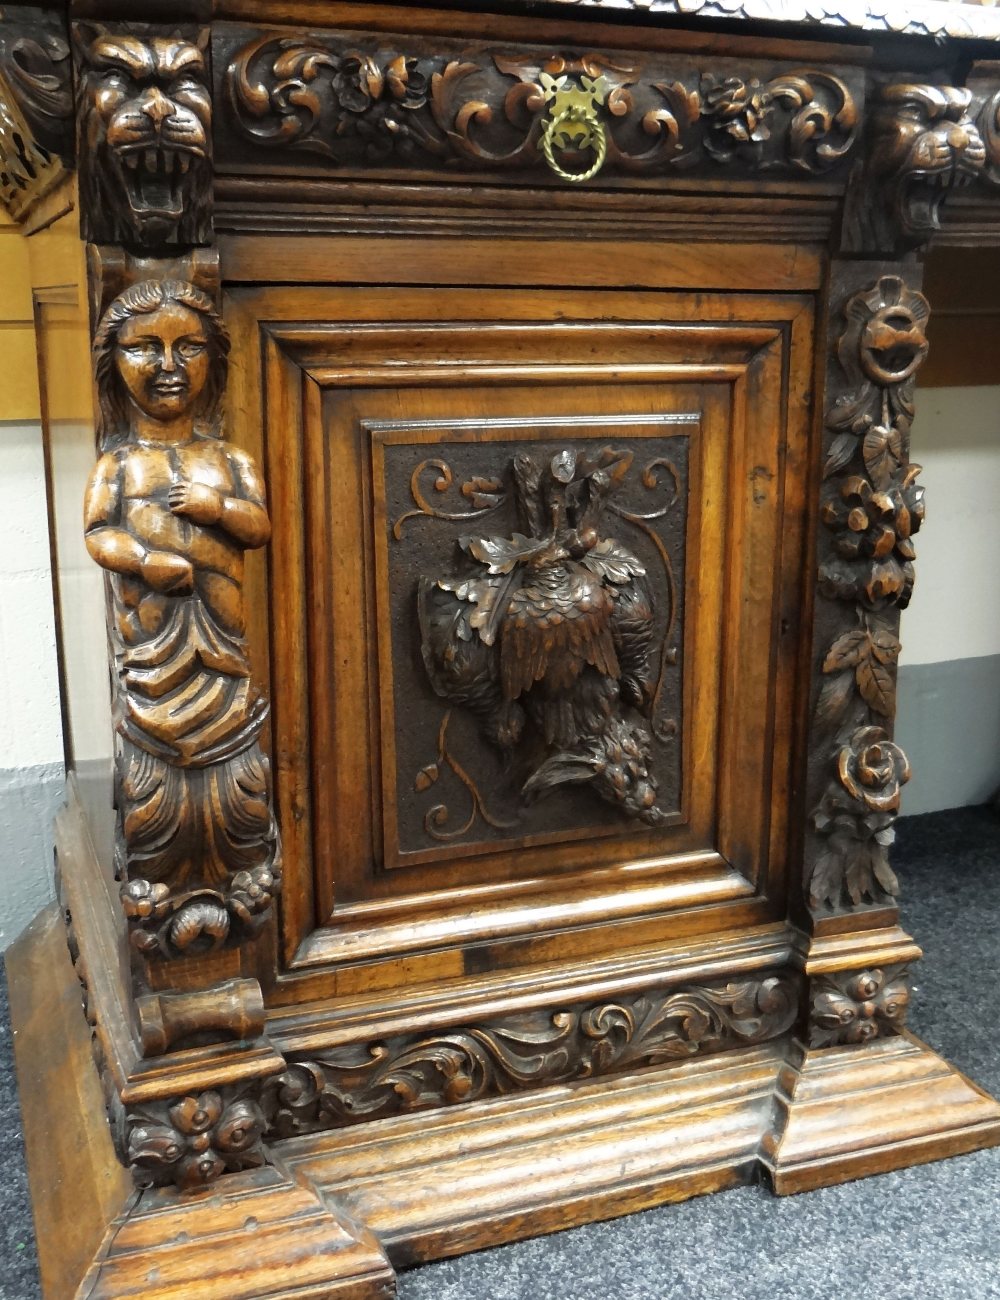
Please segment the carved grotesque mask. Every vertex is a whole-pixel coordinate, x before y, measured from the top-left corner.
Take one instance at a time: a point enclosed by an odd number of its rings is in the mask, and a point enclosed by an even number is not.
[[[197,44],[179,37],[144,37],[81,25],[77,34],[83,65],[79,88],[83,99],[80,157],[81,193],[86,238],[97,241],[122,242],[145,247],[206,242],[210,238],[209,213],[211,186],[211,105],[203,51]]]
[[[921,243],[939,228],[939,207],[950,190],[970,183],[984,167],[986,156],[984,142],[976,125],[968,113],[972,92],[961,88],[903,84],[890,86],[883,91],[882,104],[876,120],[876,137],[872,158],[872,172],[886,179],[894,219],[907,244]]]

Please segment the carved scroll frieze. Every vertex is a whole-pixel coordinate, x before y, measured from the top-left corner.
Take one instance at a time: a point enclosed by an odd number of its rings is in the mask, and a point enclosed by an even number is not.
[[[221,1088],[130,1109],[125,1117],[124,1155],[138,1186],[174,1185],[187,1192],[212,1184],[222,1173],[260,1167],[266,1163],[262,1142],[266,1121],[258,1102],[248,1095],[248,1085]]]
[[[169,246],[203,244],[211,241],[212,145],[212,101],[207,72],[207,31],[183,35],[139,24],[110,26],[79,22],[73,26],[78,63],[78,115],[81,218],[85,239],[146,250]]]
[[[814,1047],[865,1043],[875,1038],[896,1035],[904,1026],[910,997],[907,967],[892,966],[884,969],[871,969],[860,972],[845,972],[814,978],[811,983],[811,999],[809,1023],[809,1044]]]
[[[867,157],[848,196],[844,240],[847,250],[874,252],[913,248],[925,244],[940,227],[941,205],[950,193],[968,186],[981,176],[987,157],[985,143],[970,109],[973,92],[961,87],[900,83],[883,87],[872,113],[871,137]]]
[[[136,283],[113,300],[100,321],[93,344],[103,451],[86,488],[85,519],[87,550],[108,571],[109,621],[115,659],[118,829],[116,869],[134,946],[146,955],[171,958],[201,952],[254,935],[265,921],[280,882],[280,842],[272,808],[268,762],[258,743],[268,704],[251,684],[243,599],[244,551],[265,545],[270,533],[263,483],[253,458],[220,437],[220,405],[226,382],[228,338],[211,298],[190,283],[166,280]]]
[[[426,1036],[406,1035],[289,1062],[286,1072],[264,1081],[261,1100],[269,1138],[282,1138],[415,1110],[473,1101],[564,1082],[677,1061],[739,1045],[762,1043],[786,1033],[797,1015],[798,987],[792,976],[770,975],[737,981],[626,996],[618,1000],[522,1014]]]
[[[320,155],[337,167],[456,166],[503,171],[552,168],[569,181],[600,174],[645,174],[715,162],[752,170],[826,171],[849,153],[857,139],[859,115],[855,88],[831,72],[795,68],[779,75],[728,72],[709,76],[688,60],[672,65],[639,56],[455,46],[453,50],[404,38],[382,45],[319,31],[298,37],[266,32],[224,51],[228,122],[242,141]],[[571,122],[565,111],[572,101],[582,113]]]
[[[11,15],[0,27],[0,199],[15,219],[23,219],[31,207],[60,181],[72,156],[72,74],[68,42],[56,31],[51,29],[49,19],[38,11],[30,11],[33,20],[26,24]]]
[[[651,766],[653,720],[662,670],[654,643],[656,610],[645,566],[623,542],[606,530],[605,511],[615,513],[614,496],[632,465],[633,453],[606,447],[591,454],[565,448],[543,460],[522,452],[513,457],[512,478],[520,530],[510,536],[470,535],[460,538],[461,567],[444,577],[423,576],[418,599],[424,663],[435,691],[452,704],[475,713],[484,739],[504,753],[526,804],[568,785],[583,785],[627,816],[657,826],[663,819]],[[449,761],[442,728],[437,762]],[[488,816],[477,791],[472,793],[481,815]],[[424,769],[425,783],[437,778],[437,770]]]
[[[815,909],[854,906],[895,896],[898,886],[887,860],[902,785],[910,778],[909,763],[888,732],[894,715],[899,611],[908,604],[914,581],[912,539],[923,519],[923,489],[915,483],[920,467],[907,463],[915,375],[927,352],[928,303],[899,277],[886,275],[870,289],[852,294],[844,305],[844,326],[836,347],[843,388],[828,409],[819,576],[820,593],[828,604],[819,625],[836,632],[822,650],[813,734],[826,776],[811,820],[818,837],[809,874],[809,899]]]

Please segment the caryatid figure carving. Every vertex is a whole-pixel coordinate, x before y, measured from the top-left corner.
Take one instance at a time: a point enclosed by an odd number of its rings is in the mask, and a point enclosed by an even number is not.
[[[94,351],[103,451],[88,484],[84,506],[88,552],[110,575],[110,615],[117,670],[115,721],[118,738],[118,874],[136,948],[162,957],[201,952],[254,932],[265,918],[280,877],[280,843],[272,809],[268,763],[258,743],[269,705],[252,686],[245,634],[244,551],[265,545],[271,532],[260,471],[250,455],[220,437],[220,407],[226,379],[229,340],[212,300],[194,285],[178,281],[147,281],[128,288],[109,305],[95,334]]]

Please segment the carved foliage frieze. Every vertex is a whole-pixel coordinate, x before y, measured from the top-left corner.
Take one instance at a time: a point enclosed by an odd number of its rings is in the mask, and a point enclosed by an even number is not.
[[[908,971],[905,966],[893,966],[883,969],[875,968],[857,972],[845,972],[814,978],[811,982],[809,1029],[809,1046],[818,1047],[865,1043],[875,1038],[896,1035],[904,1026],[910,997]]]
[[[78,141],[81,213],[84,238],[95,242],[120,243],[141,250],[208,243],[211,239],[212,149],[212,100],[207,71],[207,31],[179,33],[137,24],[109,26],[83,22],[73,25],[78,66]]]
[[[746,169],[820,173],[837,164],[853,149],[859,130],[858,88],[833,72],[796,68],[777,73],[728,66],[709,74],[688,61],[665,62],[637,56],[524,49],[514,51],[404,39],[381,44],[323,32],[292,36],[270,32],[227,46],[215,56],[224,72],[229,124],[242,141],[318,155],[336,166],[369,167],[446,166],[501,171],[551,168],[568,180],[600,174],[648,174],[705,163]],[[570,102],[587,107],[582,115],[567,111]]]
[[[798,986],[793,976],[768,975],[736,981],[625,996],[616,1000],[521,1014],[429,1035],[405,1035],[289,1061],[287,1071],[264,1081],[261,1100],[270,1138],[281,1138],[416,1110],[478,1100],[564,1082],[677,1061],[731,1047],[765,1042],[787,1032],[797,1015]]]
[[[908,604],[913,585],[914,536],[923,519],[923,489],[915,484],[920,467],[907,462],[915,375],[928,350],[925,328],[929,312],[926,300],[897,276],[886,275],[870,289],[852,294],[844,306],[844,325],[837,344],[842,389],[828,409],[818,588],[828,611],[818,624],[837,633],[822,651],[814,724],[815,744],[828,778],[811,820],[818,836],[809,877],[809,897],[813,908],[853,906],[894,896],[898,886],[887,859],[902,786],[911,776],[907,758],[889,736],[895,703],[899,611]]]
[[[93,343],[103,451],[87,486],[85,505],[86,544],[91,555],[108,573],[109,623],[115,661],[118,825],[116,871],[134,946],[149,956],[172,957],[202,952],[255,934],[266,919],[280,882],[281,844],[272,808],[269,767],[259,741],[268,705],[251,683],[243,601],[244,552],[266,544],[270,531],[262,478],[253,458],[221,437],[220,406],[226,380],[228,337],[212,299],[190,283],[167,280],[136,283],[113,300],[101,320]]]

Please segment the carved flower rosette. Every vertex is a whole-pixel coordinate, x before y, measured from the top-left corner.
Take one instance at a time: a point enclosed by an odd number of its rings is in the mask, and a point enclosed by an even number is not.
[[[821,509],[819,591],[834,608],[822,617],[824,626],[841,628],[822,651],[814,730],[821,753],[830,754],[826,780],[811,817],[819,841],[812,855],[808,886],[810,906],[822,910],[882,903],[899,891],[887,859],[902,785],[910,778],[909,763],[889,735],[895,704],[899,611],[909,603],[914,581],[914,537],[924,518],[923,489],[915,482],[921,467],[907,463],[915,376],[928,351],[925,327],[928,316],[927,301],[897,276],[886,275],[869,290],[852,294],[844,308],[845,325],[835,350],[846,383],[827,414],[828,437]],[[835,611],[852,609],[849,621]]]
[[[127,1121],[126,1159],[139,1185],[175,1185],[188,1192],[212,1183],[224,1172],[260,1167],[265,1161],[261,1140],[265,1126],[263,1112],[254,1100],[228,1095],[225,1090],[184,1097],[174,1102],[153,1104],[129,1113]]]
[[[910,997],[906,969],[899,967],[835,974],[814,981],[810,1014],[809,1040],[812,1047],[861,1044],[876,1038],[895,1035],[904,1025]]]

